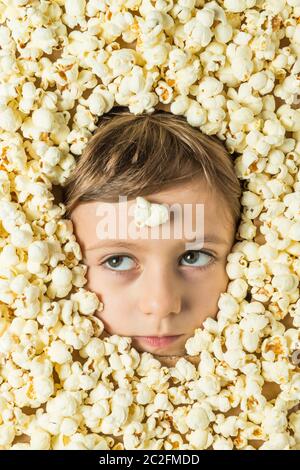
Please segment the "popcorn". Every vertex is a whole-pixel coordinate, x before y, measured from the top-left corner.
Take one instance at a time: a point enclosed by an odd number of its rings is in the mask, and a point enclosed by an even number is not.
[[[289,105],[287,104],[288,105],[283,105],[278,108],[277,113],[278,116],[280,121],[284,127],[287,131],[298,131],[300,128],[300,112],[297,110],[291,109]]]
[[[55,362],[61,364],[72,360],[72,356],[67,346],[60,340],[56,340],[58,341],[53,341],[47,351],[48,355],[52,362]]]
[[[188,361],[183,358],[180,358],[177,362],[175,368],[171,368],[170,372],[172,377],[176,378],[181,381],[179,382],[188,381],[196,378],[196,370],[195,366]]]
[[[197,382],[197,386],[201,392],[202,391],[206,396],[210,396],[215,395],[219,393],[221,389],[220,382],[219,378],[215,376],[208,376],[204,377],[201,377]]]
[[[246,351],[253,353],[258,349],[260,341],[261,335],[260,331],[250,330],[250,332],[247,328],[242,334],[242,344]]]
[[[223,84],[220,81],[213,77],[204,77],[199,84],[197,88],[197,99],[199,102],[207,98],[214,97],[218,95],[222,92],[223,88]]]
[[[53,36],[53,32],[49,29],[41,27],[37,27],[31,34],[31,39],[28,45],[29,48],[32,44],[32,46],[37,47],[41,50],[47,54],[51,54],[53,46],[55,46],[58,44]]]
[[[13,441],[15,436],[15,434],[14,426],[11,424],[6,423],[8,424],[1,424],[0,427],[0,443],[1,447],[6,447],[10,445]]]
[[[191,102],[193,103],[190,103],[189,107],[186,112],[185,115],[189,124],[195,127],[203,125],[207,122],[207,112],[200,104],[196,102]]]
[[[244,363],[245,357],[245,353],[242,349],[236,348],[226,351],[223,356],[226,362],[232,369],[236,369],[241,368],[241,367]]]
[[[75,420],[72,419],[67,417],[62,420],[60,428],[61,433],[65,436],[71,436],[76,433],[78,426],[78,425]]]
[[[74,294],[71,295],[71,300],[73,300],[77,302],[78,308],[80,313],[84,315],[91,315],[99,306],[100,302],[98,298],[95,293],[89,292],[85,292],[83,288],[80,288],[78,292]]]
[[[276,288],[282,292],[286,292],[290,293],[294,291],[298,286],[299,281],[297,276],[292,274],[288,275],[282,275],[274,276],[272,281],[272,285]]]
[[[297,359],[300,319],[298,278],[300,273],[299,179],[300,147],[299,79],[300,28],[298,22],[300,4],[298,0],[278,1],[233,0],[202,2],[183,0],[176,2],[145,1],[107,2],[77,0],[27,7],[27,1],[19,0],[13,9],[5,2],[0,30],[0,126],[1,130],[0,207],[1,246],[0,251],[0,339],[1,363],[0,386],[0,448],[5,449],[200,449],[253,450],[252,440],[262,441],[261,449],[298,449],[300,440],[299,411],[289,412],[299,401],[300,386]],[[227,258],[226,271],[230,281],[226,291],[219,296],[217,318],[207,318],[185,345],[187,354],[198,361],[197,367],[185,358],[179,359],[174,367],[166,368],[149,353],[140,354],[132,347],[130,339],[113,335],[103,340],[104,324],[94,313],[104,307],[95,294],[84,289],[87,267],[81,264],[81,252],[69,221],[62,219],[64,208],[53,203],[52,185],[63,185],[96,128],[96,121],[116,104],[127,106],[132,113],[153,112],[159,102],[169,105],[173,114],[184,116],[189,124],[209,135],[216,134],[224,141],[230,153],[235,152],[234,165],[237,176],[246,183],[241,200],[243,209],[236,242]],[[168,208],[137,197],[135,219],[137,226],[157,226],[169,220]],[[267,382],[275,382],[281,388],[277,398],[268,398],[261,393]],[[18,442],[19,433],[24,433],[30,442]],[[33,408],[29,416],[21,411],[24,406]],[[292,327],[282,324],[290,316]]]
[[[233,321],[237,318],[237,314],[239,309],[238,302],[229,294],[225,293],[220,295],[220,298],[218,302],[218,306],[222,315],[222,318],[227,319],[225,320]]]
[[[244,0],[240,1],[234,0],[225,0],[224,3],[225,8],[230,11],[233,12],[242,12],[246,9],[252,8],[255,4],[255,0]]]
[[[84,0],[78,0],[74,1],[66,0],[65,5],[66,14],[73,17],[83,17],[86,5],[86,1]]]
[[[292,367],[285,358],[284,360],[279,360],[275,362],[262,361],[262,374],[265,380],[269,382],[274,382],[280,384],[286,384],[289,379],[289,371]]]
[[[153,227],[165,223],[169,219],[169,215],[167,207],[161,204],[157,204],[151,203],[142,197],[136,197],[136,203],[134,209],[134,217],[135,223],[137,227],[142,227],[146,226]]]
[[[43,356],[39,356],[34,358],[33,358],[31,362],[30,363],[30,371],[33,376],[33,377],[37,377],[42,376],[47,377],[51,376],[51,375],[53,371],[53,366],[50,360],[47,359]]]
[[[192,356],[196,355],[201,351],[207,350],[209,347],[210,342],[211,344],[212,337],[207,331],[199,329],[196,329],[195,332],[194,336],[190,338],[186,341],[185,347],[188,354]]]
[[[262,450],[289,450],[290,448],[290,441],[289,436],[285,433],[275,433],[271,435],[269,440],[262,444],[263,445],[259,448]]]
[[[233,443],[231,439],[225,439],[225,438],[221,436],[217,436],[214,441],[213,444],[213,449],[216,450],[233,450]]]
[[[187,423],[190,429],[196,430],[200,428],[204,429],[208,428],[210,422],[206,412],[200,406],[198,407],[191,408],[191,409],[187,416]]]
[[[48,400],[46,407],[46,411],[51,414],[57,415],[63,417],[69,417],[73,416],[76,412],[78,404],[75,396],[69,392],[60,391],[62,393],[57,394],[55,398]]]
[[[215,370],[215,364],[214,360],[212,356],[209,352],[206,351],[202,351],[200,355],[200,361],[198,367],[201,377],[204,377],[209,376],[213,374]]]
[[[184,32],[188,37],[187,41],[187,45],[193,48],[193,51],[196,51],[208,45],[212,38],[212,33],[209,26],[204,25],[205,21],[208,24],[212,22],[212,17],[204,19],[204,15],[202,15],[202,20],[201,22],[201,16],[196,16],[188,21],[184,26]]]
[[[32,121],[33,125],[37,127],[43,132],[50,132],[53,128],[54,123],[53,114],[49,110],[44,108],[44,109],[40,108],[40,109],[34,111],[32,115]]]
[[[187,439],[191,445],[193,449],[207,449],[211,444],[213,439],[211,434],[207,431],[198,429],[198,430],[193,431],[189,434],[187,434]]]
[[[0,108],[0,127],[3,131],[14,132],[15,132],[21,127],[22,121],[20,114],[20,113],[12,108],[1,105]]]
[[[49,376],[36,376],[38,377],[34,377],[32,384],[36,397],[37,401],[41,403],[44,403],[50,398],[54,391],[54,384],[53,379],[48,377]]]
[[[52,279],[51,284],[48,289],[48,295],[54,296],[61,297],[65,297],[70,291],[72,287],[72,274],[69,268],[62,266],[58,266],[52,270]]]
[[[288,355],[288,351],[287,342],[285,338],[280,336],[273,336],[273,337],[265,339],[262,345],[262,356],[268,361],[276,361],[279,359],[286,357]]]

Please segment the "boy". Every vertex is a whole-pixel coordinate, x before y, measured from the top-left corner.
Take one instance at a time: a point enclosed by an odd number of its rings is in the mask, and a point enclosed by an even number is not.
[[[241,188],[234,171],[232,159],[220,140],[215,137],[205,135],[188,124],[184,117],[160,110],[149,115],[145,114],[135,115],[120,107],[114,107],[110,112],[100,118],[100,124],[84,151],[73,173],[65,186],[65,203],[67,207],[67,214],[72,220],[76,237],[82,248],[83,261],[88,267],[86,288],[96,293],[104,305],[103,311],[96,312],[103,322],[107,334],[115,334],[132,337],[132,346],[138,350],[166,356],[185,356],[185,343],[208,316],[215,317],[218,310],[217,304],[221,292],[226,292],[228,282],[226,271],[227,257],[232,248],[240,215]],[[193,231],[198,241],[194,249],[185,233],[179,239],[173,236],[154,238],[149,235],[149,227],[134,229],[130,215],[134,212],[137,197],[143,197],[151,203],[182,208],[181,224]],[[166,223],[171,233],[178,221],[174,213]],[[107,220],[108,234],[99,216],[109,212]],[[204,211],[200,225],[197,216],[199,205]],[[125,225],[128,229],[122,238],[118,235]],[[192,214],[185,211],[185,207],[192,208]],[[126,200],[120,202],[120,195]]]

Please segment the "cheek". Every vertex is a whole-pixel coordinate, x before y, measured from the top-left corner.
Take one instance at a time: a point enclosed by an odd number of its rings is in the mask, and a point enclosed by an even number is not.
[[[104,297],[109,297],[109,299],[117,298],[120,293],[120,289],[118,287],[118,283],[116,283],[112,276],[113,275],[106,274],[100,267],[96,266],[89,266],[86,274],[87,282],[84,287]]]
[[[95,293],[103,304],[103,310],[98,312],[97,311],[97,316],[102,319],[105,325],[105,329],[111,333],[115,333],[123,322],[123,319],[127,317],[126,310],[130,311],[130,297],[125,295],[124,294],[124,289],[118,285],[115,281],[111,280],[108,275],[100,271],[99,267],[92,266],[88,268],[86,276],[87,282],[85,288]]]
[[[208,274],[208,273],[200,279],[197,288],[194,289],[191,306],[193,306],[191,310],[192,314],[190,322],[191,326],[191,331],[202,326],[203,322],[209,317],[216,318],[219,309],[218,307],[218,303],[221,293],[226,292],[229,279],[223,266],[217,266],[217,267]]]
[[[215,296],[219,296],[221,292],[226,292],[229,280],[226,270],[226,262],[220,262],[215,268],[213,272],[211,278],[210,276],[211,291],[213,291]]]
[[[93,292],[97,294],[100,299],[101,300],[102,300],[102,296],[104,292],[106,285],[101,282],[101,276],[99,276],[99,272],[97,267],[88,267],[86,275],[87,282],[84,287],[84,288]]]
[[[216,273],[216,278],[215,276],[216,282],[216,289],[219,293],[224,292],[226,292],[228,286],[229,280],[228,273],[227,275],[226,269],[227,261],[225,261],[217,268]]]
[[[206,306],[210,309],[215,305],[217,309],[217,304],[221,293],[226,292],[229,280],[228,276],[226,272],[225,265],[219,264],[199,278],[199,281],[195,287],[194,292],[193,298],[196,299],[197,304],[202,308]]]

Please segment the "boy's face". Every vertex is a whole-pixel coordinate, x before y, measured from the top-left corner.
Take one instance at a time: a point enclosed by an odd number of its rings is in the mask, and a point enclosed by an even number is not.
[[[182,209],[184,204],[192,208],[192,215],[190,219],[183,210],[184,232],[180,239],[174,233],[174,215],[162,225],[169,227],[170,236],[151,237],[149,227],[134,228],[132,211],[135,204],[135,199],[126,202],[126,211],[122,213],[122,220],[116,219],[112,213],[107,219],[110,229],[115,229],[118,235],[127,222],[127,235],[111,238],[99,230],[99,210],[106,214],[106,208],[116,209],[116,213],[125,203],[88,202],[79,204],[71,214],[75,234],[82,250],[83,261],[88,267],[86,288],[96,293],[104,305],[103,310],[96,313],[103,322],[107,333],[132,337],[132,345],[140,352],[145,351],[161,355],[186,355],[185,344],[188,338],[194,335],[195,328],[199,328],[207,317],[215,317],[218,311],[217,305],[220,293],[226,292],[229,279],[226,272],[227,257],[234,242],[235,228],[221,199],[216,195],[209,194],[203,184],[198,180],[144,197],[151,203],[166,204],[169,208],[176,202]],[[203,235],[207,240],[193,250],[185,244],[193,239],[186,231],[187,222],[193,235]],[[200,227],[195,206],[205,208]],[[174,338],[148,339],[144,336],[172,336]],[[123,246],[117,245],[118,240]]]

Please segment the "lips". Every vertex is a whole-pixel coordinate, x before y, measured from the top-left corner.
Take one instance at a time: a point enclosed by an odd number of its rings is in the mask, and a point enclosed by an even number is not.
[[[162,347],[167,346],[177,340],[181,335],[173,335],[171,336],[136,336],[135,338],[139,339],[142,342],[148,345],[156,347]]]

